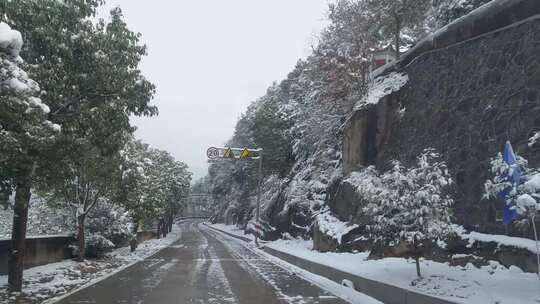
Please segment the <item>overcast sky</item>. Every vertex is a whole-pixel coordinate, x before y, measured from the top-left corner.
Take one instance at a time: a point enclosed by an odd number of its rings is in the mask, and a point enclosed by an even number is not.
[[[157,148],[169,151],[175,158],[188,164],[196,179],[205,176],[207,169],[205,150],[210,146],[221,146],[232,135],[235,123],[250,102],[263,95],[272,82],[281,80],[290,72],[299,58],[305,58],[325,22],[325,14],[328,0],[118,0],[108,0],[100,15],[104,16],[112,7],[120,6],[131,30],[142,33],[142,40],[148,47],[148,56],[142,61],[141,70],[157,87],[157,93],[153,103],[159,107],[160,115],[152,118],[134,118],[133,123],[139,128],[135,136]]]

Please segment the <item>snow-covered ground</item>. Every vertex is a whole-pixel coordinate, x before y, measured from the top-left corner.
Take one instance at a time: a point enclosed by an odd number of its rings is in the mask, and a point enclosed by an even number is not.
[[[416,275],[414,261],[402,258],[387,258],[379,260],[367,260],[369,253],[323,253],[312,251],[312,241],[290,240],[280,240],[265,245],[268,247],[297,256],[356,275],[411,290],[441,297],[455,302],[476,304],[485,303],[496,303],[500,304],[509,303],[540,303],[540,280],[535,274],[525,273],[516,267],[507,268],[496,262],[491,262],[489,266],[477,268],[470,264],[464,267],[454,266],[427,260],[422,260],[421,267],[423,278],[419,280]]]
[[[515,267],[507,268],[497,262],[491,261],[490,265],[478,268],[471,264],[461,267],[425,260],[421,262],[422,279],[417,279],[414,261],[403,258],[388,258],[377,260],[368,260],[369,252],[349,253],[320,253],[312,249],[312,241],[296,240],[279,240],[265,244],[267,247],[293,255],[349,273],[414,291],[447,299],[458,303],[477,304],[488,303],[492,304],[519,303],[540,303],[540,279],[534,273],[526,273]],[[234,227],[219,224],[211,226],[238,235],[243,235],[243,232]],[[479,236],[475,234],[471,238]]]
[[[149,240],[140,244],[135,252],[130,252],[130,247],[124,247],[117,249],[98,260],[89,260],[79,263],[73,260],[66,260],[61,262],[49,264],[28,269],[24,273],[23,294],[7,294],[7,275],[0,276],[0,303],[13,303],[17,300],[21,300],[21,303],[41,303],[48,299],[59,297],[81,286],[94,283],[127,267],[150,256],[178,240],[181,236],[181,231],[179,227],[174,226],[172,232],[168,234],[166,238]]]

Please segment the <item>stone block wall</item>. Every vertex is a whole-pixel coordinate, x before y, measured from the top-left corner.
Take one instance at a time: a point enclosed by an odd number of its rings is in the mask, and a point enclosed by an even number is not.
[[[392,158],[411,163],[424,148],[431,147],[437,149],[443,155],[456,182],[454,194],[456,219],[459,223],[476,230],[485,231],[501,230],[502,226],[496,221],[498,210],[502,209],[500,202],[490,202],[482,201],[483,184],[489,173],[490,159],[503,150],[504,143],[509,140],[518,154],[528,159],[533,166],[540,166],[540,152],[528,147],[527,143],[532,131],[540,129],[540,17],[448,48],[423,54],[405,68],[410,81],[399,93],[397,101],[405,111],[402,117],[394,120],[389,130],[388,144],[384,145],[377,156],[377,165],[382,166]]]
[[[405,65],[401,61],[393,69],[408,73],[409,81],[400,91],[385,97],[376,105],[369,106],[353,114],[345,126],[343,148],[343,166],[345,175],[364,166],[375,165],[383,171],[393,158],[409,164],[426,148],[435,148],[442,154],[456,183],[452,192],[456,202],[454,207],[456,222],[469,229],[492,233],[503,233],[508,231],[500,221],[503,204],[498,201],[487,201],[482,199],[483,185],[489,173],[490,159],[503,150],[504,143],[508,140],[513,144],[516,153],[528,159],[532,166],[540,166],[540,149],[527,147],[528,139],[534,131],[540,130],[540,15],[530,17],[526,19],[488,33],[482,33],[477,37],[438,49],[432,49],[419,54]],[[501,24],[497,18],[502,12],[496,5],[493,14],[483,12],[484,20],[475,15],[474,21],[486,28],[486,24]],[[515,8],[532,7],[529,12],[540,11],[540,1],[521,0],[517,1],[498,1],[504,4],[515,3]],[[511,21],[512,12],[511,8],[504,15],[503,25]],[[464,28],[470,28],[476,23],[464,22]],[[454,25],[453,32],[460,34],[459,27]]]

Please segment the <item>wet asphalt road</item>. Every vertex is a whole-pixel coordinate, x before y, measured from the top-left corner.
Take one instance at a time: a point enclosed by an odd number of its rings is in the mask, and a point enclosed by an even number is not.
[[[240,241],[218,233],[197,222],[186,222],[181,224],[182,236],[176,243],[145,260],[130,267],[92,286],[82,290],[62,300],[60,304],[77,303],[134,303],[162,304],[203,303],[213,304],[222,303],[260,304],[287,303],[309,304],[314,303],[347,303],[342,300],[267,260],[259,253]]]

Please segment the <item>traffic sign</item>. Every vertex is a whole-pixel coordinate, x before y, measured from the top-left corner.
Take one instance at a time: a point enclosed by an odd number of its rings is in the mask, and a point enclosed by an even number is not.
[[[243,160],[247,159],[251,156],[251,152],[246,148],[245,147],[243,151],[242,151],[240,155],[240,159]]]
[[[223,157],[223,158],[228,159],[235,159],[235,156],[231,148],[229,148],[224,152]]]
[[[207,157],[211,159],[215,159],[219,157],[219,149],[214,147],[211,147],[207,149]]]
[[[246,161],[251,160],[258,160],[262,152],[262,149],[237,148],[231,147],[209,147],[206,152],[209,162],[213,162],[223,160],[235,160],[237,159]]]

